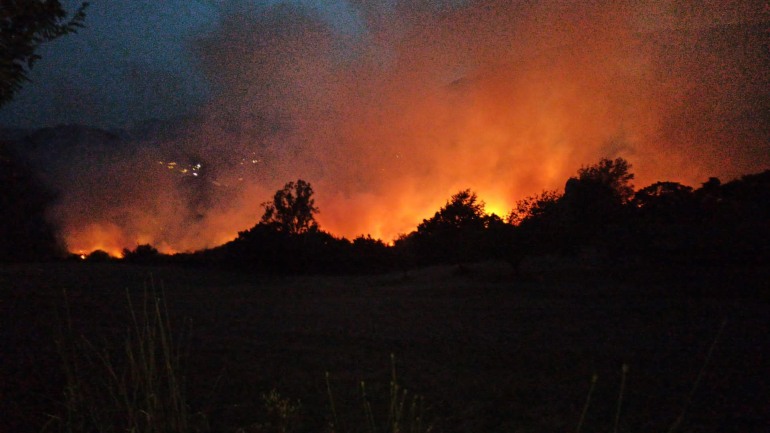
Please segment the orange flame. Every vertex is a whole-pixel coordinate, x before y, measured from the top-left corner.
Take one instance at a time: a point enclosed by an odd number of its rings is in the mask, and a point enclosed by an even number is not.
[[[262,210],[259,205],[286,182],[302,177],[314,186],[321,228],[350,238],[367,233],[387,241],[415,229],[422,219],[431,217],[452,194],[469,187],[487,204],[487,211],[504,217],[518,200],[550,188],[559,190],[580,167],[606,157],[624,157],[634,165],[637,187],[666,179],[696,186],[709,176],[732,177],[770,166],[770,152],[755,143],[766,143],[766,106],[754,95],[766,93],[770,72],[762,50],[770,34],[749,32],[757,12],[745,7],[723,12],[716,1],[707,4],[702,11],[682,12],[677,8],[650,8],[646,2],[545,2],[513,8],[508,0],[489,0],[480,8],[474,1],[437,10],[399,5],[389,12],[362,4],[358,6],[366,30],[356,39],[337,35],[312,14],[267,11],[253,16],[226,16],[218,29],[195,43],[202,68],[220,92],[202,112],[197,126],[162,149],[195,155],[205,162],[194,182],[177,182],[159,162],[168,159],[139,154],[120,168],[122,183],[91,198],[91,190],[73,191],[59,214],[69,249],[75,251],[99,248],[115,254],[138,243],[150,243],[163,252],[188,251],[220,245],[258,222]],[[97,211],[85,216],[75,211],[86,201]],[[704,22],[719,24],[720,38],[713,38]],[[151,165],[164,173],[147,172]]]

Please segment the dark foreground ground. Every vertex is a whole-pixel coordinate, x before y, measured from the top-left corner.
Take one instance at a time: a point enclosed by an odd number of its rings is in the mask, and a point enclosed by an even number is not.
[[[727,320],[679,432],[770,432],[770,313],[767,300],[768,270],[708,268],[681,274],[675,270],[622,273],[577,273],[516,277],[504,265],[476,265],[466,269],[438,268],[375,277],[258,277],[192,269],[131,267],[121,264],[0,265],[0,432],[37,432],[61,399],[61,365],[53,342],[65,288],[77,330],[98,344],[110,345],[126,326],[126,289],[138,300],[152,278],[156,287],[163,285],[173,323],[193,320],[187,378],[191,409],[205,413],[214,432],[232,432],[257,422],[264,416],[261,395],[273,389],[288,398],[301,400],[303,417],[299,430],[321,432],[329,415],[323,372],[329,372],[340,405],[348,414],[358,414],[357,381],[365,380],[376,403],[387,399],[391,352],[396,355],[400,383],[424,397],[437,432],[574,432],[594,372],[599,378],[583,431],[612,431],[623,364],[629,365],[620,421],[620,432],[665,432],[680,412],[723,320]]]

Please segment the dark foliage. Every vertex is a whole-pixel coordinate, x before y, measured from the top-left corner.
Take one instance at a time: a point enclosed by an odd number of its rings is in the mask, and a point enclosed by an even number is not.
[[[106,251],[100,250],[95,250],[86,256],[85,260],[92,262],[108,262],[114,259]]]
[[[692,188],[675,182],[657,182],[636,192],[632,204],[636,207],[637,212],[640,216],[662,222],[696,217],[693,211],[696,209],[695,203],[695,199]]]
[[[49,260],[66,255],[55,237],[55,230],[46,217],[46,210],[54,200],[54,195],[44,187],[34,175],[31,169],[19,159],[9,146],[0,142],[0,261],[22,261]]]
[[[770,171],[749,176],[724,184],[712,177],[697,190],[675,182],[656,182],[632,194],[630,164],[621,159],[603,159],[596,165],[582,168],[576,177],[568,179],[563,196],[547,192],[520,201],[509,217],[509,223],[516,224],[515,238],[516,248],[511,249],[510,259],[514,264],[526,256],[553,255],[575,258],[588,251],[599,258],[595,265],[609,267],[639,262],[679,266],[697,266],[724,263],[759,264],[768,262],[770,239]]]
[[[597,164],[579,169],[578,177],[571,178],[566,182],[564,195],[561,200],[562,204],[559,210],[564,221],[564,227],[572,233],[574,242],[588,242],[609,224],[615,223],[624,216],[624,205],[628,203],[633,195],[633,187],[630,183],[634,176],[630,171],[631,165],[621,157],[614,160],[603,159]]]
[[[617,257],[634,257],[661,263],[685,265],[748,264],[768,263],[770,239],[770,208],[767,204],[770,199],[770,170],[759,174],[751,175],[723,184],[717,178],[711,178],[697,190],[672,182],[658,182],[638,191],[632,201],[628,203],[629,210],[619,222],[614,225],[614,230],[605,232],[601,243],[611,255]]]
[[[468,188],[452,196],[447,202],[432,218],[423,220],[418,226],[416,231],[402,237],[396,241],[396,249],[399,255],[408,259],[412,264],[421,265],[444,263],[460,264],[504,256],[506,251],[510,246],[512,227],[506,224],[497,215],[486,215],[484,208],[484,202],[479,200],[476,194]]]
[[[123,258],[126,262],[147,264],[152,263],[157,263],[161,261],[162,256],[157,249],[149,244],[143,244],[137,246],[134,250],[124,249],[123,252]]]
[[[591,185],[598,190],[600,186],[601,188],[611,195],[612,199],[623,204],[627,203],[634,195],[634,190],[631,182],[634,178],[634,174],[630,172],[632,165],[622,158],[617,158],[613,160],[606,158],[602,158],[597,164],[581,168],[578,172],[577,180],[587,185]]]
[[[371,235],[361,236],[354,238],[347,254],[348,256],[346,262],[348,266],[348,270],[354,273],[385,272],[393,270],[398,263],[394,253],[382,240],[372,238]]]
[[[628,204],[633,195],[633,187],[630,183],[634,176],[630,171],[631,165],[622,158],[612,160],[604,158],[596,164],[581,168],[578,172],[578,176],[570,178],[566,183],[563,195],[549,191],[519,201],[509,217],[509,222],[517,225],[518,247],[511,258],[512,262],[516,263],[525,256],[545,254],[574,255],[602,243],[606,234],[615,229],[628,215]]]
[[[320,230],[311,217],[307,225],[297,224],[298,218],[276,218],[278,211],[287,214],[300,195],[307,204],[294,209],[312,209],[308,216],[317,211],[312,200],[312,189],[306,182],[290,183],[276,194],[272,209],[260,223],[240,233],[235,240],[215,249],[170,258],[177,263],[210,264],[252,272],[290,274],[326,274],[383,272],[437,264],[457,265],[459,271],[468,263],[490,260],[506,260],[517,268],[525,258],[552,257],[597,269],[628,269],[629,264],[660,266],[664,268],[721,264],[763,264],[770,260],[770,170],[723,184],[716,178],[709,179],[698,190],[673,182],[658,182],[641,189],[629,197],[630,164],[621,159],[605,160],[596,165],[583,168],[567,182],[564,195],[551,190],[521,200],[506,220],[484,212],[484,204],[473,191],[466,189],[452,196],[434,216],[421,222],[415,231],[401,236],[392,248],[369,236],[360,236],[351,241]],[[136,262],[165,261],[169,257],[160,255],[151,246],[138,246],[136,251],[125,251],[126,260]]]
[[[306,233],[318,229],[314,216],[319,211],[314,202],[312,185],[301,179],[296,182],[286,183],[283,189],[276,191],[272,201],[261,204],[266,209],[261,219],[261,223],[272,227],[277,231],[290,234],[297,234]]]
[[[132,263],[163,264],[212,265],[259,273],[324,274],[385,272],[435,264],[453,264],[460,268],[468,263],[491,260],[506,260],[517,267],[525,261],[542,259],[578,263],[589,255],[591,269],[625,269],[629,266],[646,265],[696,268],[723,264],[760,265],[770,262],[770,170],[724,183],[712,177],[696,189],[675,182],[659,181],[634,192],[630,164],[621,158],[600,160],[597,164],[585,166],[566,182],[564,192],[546,191],[519,201],[505,220],[485,213],[484,202],[469,188],[454,195],[430,218],[424,220],[410,233],[401,235],[391,247],[370,236],[360,236],[352,240],[337,237],[320,229],[315,219],[317,212],[311,184],[303,180],[287,183],[264,205],[264,214],[256,225],[240,233],[235,240],[211,250],[167,256],[150,245],[140,245],[124,252],[124,261]],[[1,150],[0,221],[0,260],[44,260],[64,256],[45,217],[54,196],[43,187],[29,165],[15,155],[20,147],[2,146]],[[107,253],[96,251],[84,258],[89,261],[108,261]]]
[[[531,221],[543,218],[553,214],[558,203],[562,195],[556,191],[544,191],[537,195],[527,197],[516,202],[516,206],[507,217],[506,221],[510,224],[517,226],[527,220]]]
[[[71,18],[58,0],[0,0],[0,106],[12,99],[14,95],[28,79],[28,74],[35,62],[41,58],[37,53],[38,47],[43,43],[51,41],[64,35],[76,32],[78,28],[83,27],[87,2],[82,3]]]
[[[236,239],[220,247],[194,255],[192,259],[215,263],[222,266],[265,273],[304,274],[370,273],[391,270],[394,265],[393,253],[382,241],[362,236],[353,241],[343,238],[339,238],[319,229],[314,217],[318,211],[314,203],[312,186],[307,181],[299,180],[287,184],[275,193],[273,201],[263,204],[265,212],[260,222],[250,229],[240,232]]]
[[[394,263],[392,251],[383,243],[370,237],[359,237],[352,242],[344,238],[339,238],[316,228],[302,233],[293,234],[278,230],[275,226],[260,223],[250,229],[239,233],[236,239],[220,247],[200,253],[203,261],[216,263],[221,266],[264,273],[293,274],[354,274],[380,272],[393,269]]]

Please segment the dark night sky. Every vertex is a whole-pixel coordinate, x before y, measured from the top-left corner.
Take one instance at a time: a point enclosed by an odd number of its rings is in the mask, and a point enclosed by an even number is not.
[[[153,118],[170,118],[190,114],[210,96],[207,80],[197,67],[196,59],[191,51],[191,44],[197,38],[213,30],[221,17],[238,11],[270,6],[278,1],[236,0],[94,0],[87,10],[86,27],[77,33],[43,45],[40,51],[42,57],[31,73],[32,84],[28,82],[12,103],[0,109],[0,126],[30,128],[63,124],[81,124],[108,128],[129,126],[135,122]],[[355,32],[360,25],[353,10],[343,1],[316,2],[305,0],[292,3],[309,5],[324,3],[318,10],[321,16],[341,31]],[[61,3],[70,11],[74,11],[80,1],[65,0]]]

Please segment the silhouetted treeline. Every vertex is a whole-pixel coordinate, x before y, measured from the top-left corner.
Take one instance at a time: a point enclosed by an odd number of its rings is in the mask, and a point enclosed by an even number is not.
[[[676,265],[761,264],[770,262],[770,170],[722,184],[713,177],[697,189],[674,182],[658,182],[635,191],[630,164],[622,158],[601,160],[596,164],[581,168],[575,176],[567,180],[563,193],[549,191],[521,200],[505,219],[485,212],[483,201],[469,188],[454,195],[430,218],[423,220],[412,233],[400,236],[391,247],[369,237],[360,237],[351,242],[320,230],[312,217],[317,210],[311,201],[312,189],[306,182],[289,183],[273,200],[307,201],[293,209],[310,209],[304,217],[295,220],[288,215],[266,219],[223,246],[190,256],[195,260],[263,272],[292,273],[364,273],[407,269],[413,267],[443,264],[457,265],[488,260],[506,260],[517,268],[526,260],[539,257],[558,257],[563,260],[586,261],[594,268],[617,268],[640,264]],[[279,221],[307,221],[307,229],[291,230]],[[275,202],[262,204],[268,209],[282,209],[291,214],[290,205],[274,206]],[[298,186],[307,188],[302,199]]]
[[[723,184],[717,178],[712,178],[696,190],[674,183],[657,183],[638,192],[633,203],[635,211],[623,226],[622,253],[678,262],[709,264],[729,263],[746,264],[770,264],[770,169],[762,173],[751,175]]]
[[[431,217],[422,221],[413,232],[401,236],[390,246],[369,236],[360,236],[352,241],[323,231],[314,218],[318,212],[310,183],[300,180],[288,183],[263,205],[265,212],[254,227],[239,233],[236,239],[213,249],[171,256],[162,254],[151,245],[139,245],[133,250],[123,250],[123,262],[148,264],[181,263],[218,266],[262,273],[375,273],[441,264],[457,265],[488,260],[508,261],[515,267],[539,257],[556,257],[563,261],[584,262],[595,268],[621,268],[636,265],[712,266],[722,264],[767,265],[770,261],[770,170],[724,183],[713,177],[695,188],[663,180],[635,191],[630,164],[622,158],[606,159],[582,168],[566,182],[563,192],[549,191],[520,200],[507,216],[486,214],[483,202],[470,188],[456,193]],[[44,213],[54,197],[40,186],[30,169],[21,163],[4,147],[0,161],[2,168],[0,260],[38,260],[64,256]],[[85,258],[90,261],[105,261],[110,259],[105,252],[95,252]]]
[[[439,264],[459,264],[490,259],[507,259],[510,255],[514,232],[513,226],[506,224],[499,216],[486,214],[483,202],[479,200],[476,194],[467,188],[452,196],[446,204],[430,218],[419,224],[417,230],[401,237],[396,241],[394,249],[401,262],[409,266]]]
[[[634,192],[629,182],[633,179],[628,163],[621,159],[611,160],[603,159],[598,165],[585,168],[566,182],[564,194],[550,193],[521,202],[525,215],[513,215],[517,223],[515,236],[517,245],[512,247],[518,258],[546,253],[573,257],[590,250],[602,264],[613,266],[619,263],[647,262],[693,264],[741,263],[754,264],[768,263],[770,248],[770,170],[754,175],[749,175],[722,185],[718,179],[712,178],[696,189],[673,182],[658,182]]]
[[[358,237],[352,241],[334,236],[317,228],[298,234],[278,231],[273,227],[264,223],[260,223],[250,229],[239,233],[236,239],[222,246],[193,255],[192,260],[202,259],[204,263],[213,263],[223,266],[265,273],[300,274],[376,273],[393,269],[395,264],[394,251],[386,246],[382,241],[366,237]]]
[[[301,274],[371,273],[387,271],[396,268],[394,251],[386,246],[381,240],[361,236],[351,241],[345,238],[336,237],[320,229],[315,219],[318,209],[315,205],[312,186],[302,179],[288,183],[275,193],[272,200],[261,204],[265,210],[260,222],[250,229],[240,232],[236,239],[221,246],[192,254],[177,255],[174,259],[183,262],[192,263],[213,264],[218,266],[264,273]]]

